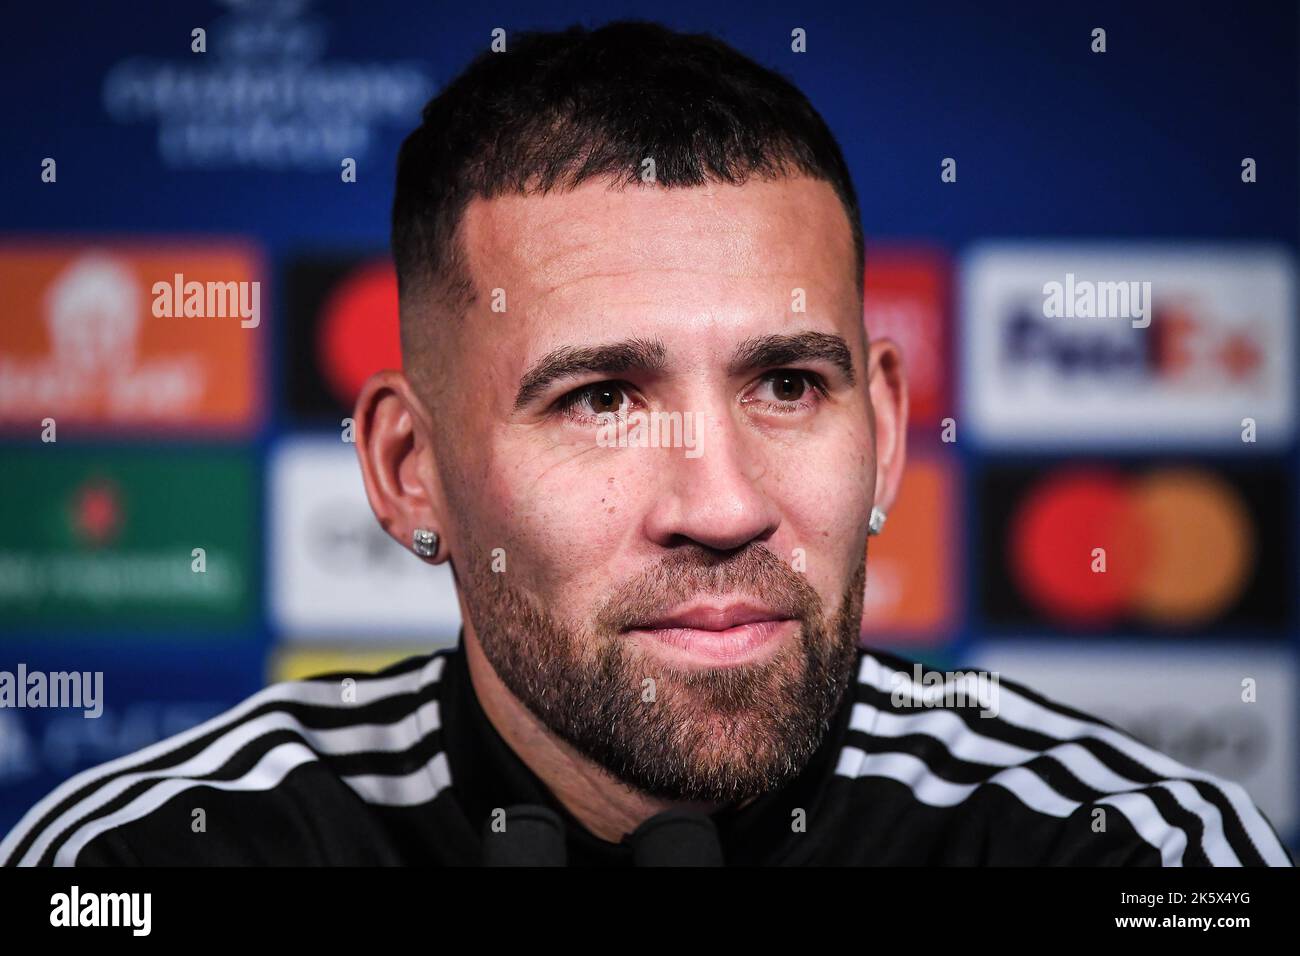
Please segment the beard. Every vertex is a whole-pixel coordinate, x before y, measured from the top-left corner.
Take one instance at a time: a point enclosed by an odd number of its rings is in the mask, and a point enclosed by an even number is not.
[[[866,556],[859,562],[835,612],[827,619],[819,596],[803,577],[761,544],[724,557],[698,548],[673,552],[643,574],[619,586],[599,605],[589,626],[571,626],[541,607],[530,595],[506,584],[506,575],[482,571],[468,582],[466,601],[483,653],[505,686],[549,731],[629,786],[657,798],[727,805],[779,788],[798,775],[816,751],[851,680],[861,620]],[[788,641],[770,658],[758,663],[728,667],[681,669],[637,650],[624,631],[701,595],[748,596],[800,623],[798,639]]]

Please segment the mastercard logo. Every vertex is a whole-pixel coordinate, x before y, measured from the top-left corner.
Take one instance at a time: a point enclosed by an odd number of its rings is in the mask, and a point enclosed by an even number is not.
[[[368,377],[378,370],[402,368],[399,325],[398,288],[393,266],[386,260],[378,260],[356,269],[333,290],[324,303],[318,341],[318,358],[323,376],[335,398],[346,407],[354,403]]]
[[[1201,468],[1160,468],[1135,476],[1103,470],[1074,470],[1055,475],[1034,487],[1014,514],[1009,531],[1011,569],[1025,596],[1045,613],[1073,624],[1097,627],[1131,615],[1161,625],[1194,626],[1218,617],[1240,597],[1254,569],[1256,545],[1251,518],[1237,490],[1218,476]]]

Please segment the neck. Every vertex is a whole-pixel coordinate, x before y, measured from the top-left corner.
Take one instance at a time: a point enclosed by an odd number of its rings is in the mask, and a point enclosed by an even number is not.
[[[464,644],[473,689],[481,707],[498,734],[572,816],[594,835],[609,842],[617,842],[647,819],[667,809],[684,807],[707,813],[718,808],[708,805],[689,804],[651,797],[623,783],[550,732],[504,685],[484,655],[476,638],[467,629]]]

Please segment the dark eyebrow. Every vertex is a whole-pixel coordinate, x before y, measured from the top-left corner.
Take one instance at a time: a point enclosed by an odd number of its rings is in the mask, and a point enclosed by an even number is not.
[[[794,334],[775,334],[747,340],[736,348],[730,364],[730,372],[734,375],[765,368],[777,368],[814,359],[828,361],[840,369],[851,386],[856,382],[851,351],[843,338],[833,334],[808,331]]]
[[[606,345],[579,348],[563,347],[546,354],[529,368],[522,377],[514,408],[518,410],[534,399],[556,381],[594,372],[609,375],[621,374],[634,370],[653,372],[662,371],[666,363],[667,348],[659,340],[631,339]]]

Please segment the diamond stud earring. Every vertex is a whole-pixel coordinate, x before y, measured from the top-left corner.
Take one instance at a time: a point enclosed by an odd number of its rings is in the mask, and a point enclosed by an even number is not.
[[[886,513],[879,508],[873,507],[870,515],[869,524],[869,535],[873,536],[878,535],[882,532],[886,519]]]
[[[437,553],[439,542],[439,535],[434,531],[421,528],[416,528],[413,533],[412,549],[416,555],[425,558],[433,557]]]

